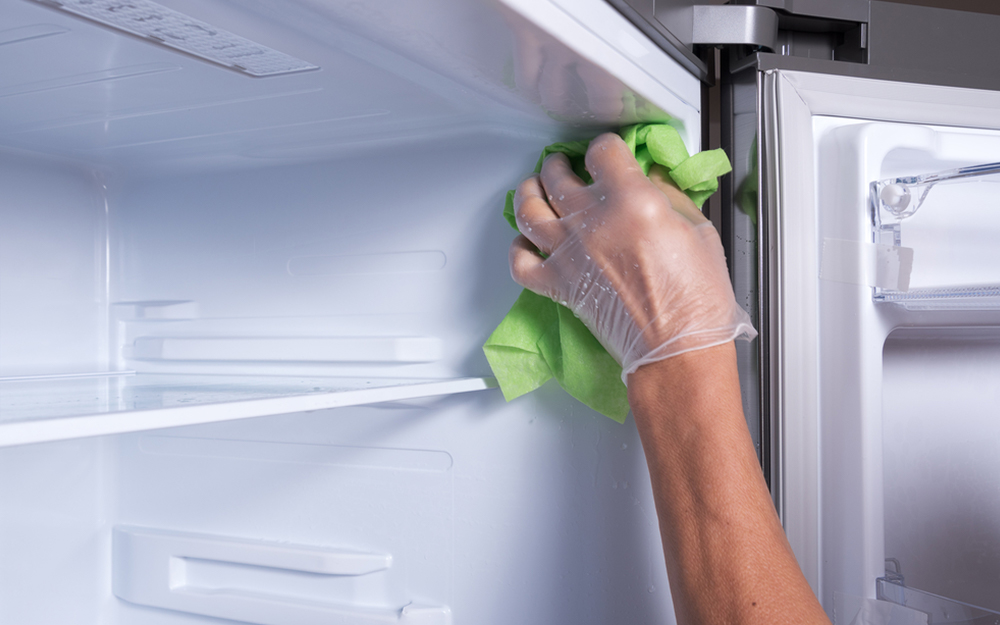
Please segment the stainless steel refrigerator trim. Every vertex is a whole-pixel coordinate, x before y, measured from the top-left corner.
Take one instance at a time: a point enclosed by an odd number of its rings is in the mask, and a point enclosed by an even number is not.
[[[1000,90],[1000,72],[996,71],[995,60],[1000,53],[1000,40],[985,34],[1000,31],[1000,15],[951,10],[876,0],[872,0],[867,47],[870,57],[867,62],[847,62],[821,58],[762,52],[752,54],[733,64],[734,70],[737,66],[754,65],[758,70],[779,69],[911,83],[977,89]],[[918,28],[923,24],[935,24],[932,30]]]
[[[740,4],[749,4],[792,12],[797,15],[840,20],[861,22],[867,20],[870,0],[794,0],[794,5],[792,0],[743,0]]]
[[[719,206],[709,207],[727,253],[730,276],[737,301],[749,315],[755,328],[761,333],[759,313],[758,241],[758,226],[755,218],[759,185],[759,139],[759,91],[756,71],[751,69],[732,74],[723,67],[719,90],[719,143],[731,158],[733,172],[721,179],[721,191],[718,197]],[[762,422],[762,401],[760,391],[760,348],[763,338],[748,342],[738,341],[736,347],[744,416],[770,489],[770,446],[767,423]],[[724,67],[728,60],[724,54],[721,60]]]

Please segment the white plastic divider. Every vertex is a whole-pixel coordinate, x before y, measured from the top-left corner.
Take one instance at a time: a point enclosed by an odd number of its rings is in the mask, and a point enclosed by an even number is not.
[[[367,625],[396,623],[410,625],[448,625],[452,621],[449,607],[411,604],[397,608],[330,603],[298,597],[259,592],[248,588],[241,589],[238,578],[225,581],[223,586],[199,584],[195,576],[189,576],[189,567],[201,561],[328,576],[361,576],[388,570],[393,562],[390,554],[373,553],[154,529],[131,527],[116,527],[113,532],[112,590],[116,596],[132,603],[261,625],[285,625],[292,622],[301,625]]]
[[[118,378],[102,376],[84,377],[58,377],[0,380],[0,447],[122,433],[308,411],[479,391],[497,387],[494,378],[480,377],[439,380],[379,378],[299,378],[272,376],[239,376],[136,374],[129,373]]]

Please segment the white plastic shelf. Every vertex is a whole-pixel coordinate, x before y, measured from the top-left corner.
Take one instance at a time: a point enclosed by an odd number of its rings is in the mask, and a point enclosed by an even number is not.
[[[123,373],[109,375],[0,378],[0,447],[257,417],[270,415],[376,403],[485,390],[497,386],[494,378],[464,378],[441,380],[384,378],[319,378],[264,376],[238,376]]]

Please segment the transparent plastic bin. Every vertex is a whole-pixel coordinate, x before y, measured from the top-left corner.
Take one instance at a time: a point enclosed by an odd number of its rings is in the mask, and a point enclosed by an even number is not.
[[[928,616],[927,625],[951,624],[976,625],[1000,625],[1000,613],[936,595],[905,586],[899,576],[887,571],[887,577],[876,579],[876,595],[878,599],[890,602],[923,612]]]
[[[875,287],[873,296],[876,301],[901,303],[909,308],[945,308],[1000,309],[1000,163],[991,163],[940,172],[881,180],[871,183],[871,202],[875,243],[883,246],[904,247],[914,250],[908,290],[899,290]]]

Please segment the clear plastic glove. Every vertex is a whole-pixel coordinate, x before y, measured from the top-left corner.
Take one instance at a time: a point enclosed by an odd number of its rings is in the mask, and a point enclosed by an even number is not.
[[[608,132],[590,143],[585,164],[595,183],[587,186],[571,171],[568,160],[563,154],[551,154],[544,163],[540,174],[521,183],[514,199],[516,221],[522,234],[512,244],[509,258],[513,280],[530,290],[549,297],[571,308],[623,368],[623,381],[640,366],[690,351],[725,343],[744,334],[749,340],[757,335],[746,312],[737,305],[729,279],[724,252],[717,231],[685,195],[668,183],[656,166],[647,179],[622,138]]]

